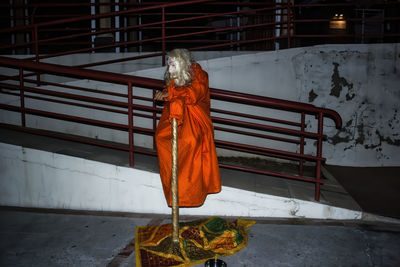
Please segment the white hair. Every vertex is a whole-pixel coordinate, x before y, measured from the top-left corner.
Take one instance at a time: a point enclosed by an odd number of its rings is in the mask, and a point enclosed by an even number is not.
[[[171,79],[173,79],[176,85],[179,86],[189,85],[192,81],[192,77],[191,73],[192,71],[191,66],[194,61],[192,57],[190,52],[186,49],[173,49],[173,50],[167,53],[168,57],[175,61],[180,67],[179,71],[176,72],[171,74],[168,70],[168,67],[166,70],[164,76],[165,83],[169,86]]]

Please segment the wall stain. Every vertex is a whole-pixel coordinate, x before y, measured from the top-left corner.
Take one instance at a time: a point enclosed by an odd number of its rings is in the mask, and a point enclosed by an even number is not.
[[[337,133],[333,136],[329,138],[328,136],[328,141],[334,145],[338,144],[339,143],[347,143],[351,141],[352,139],[351,134],[351,130],[348,128],[352,125],[353,119],[352,119],[348,121],[345,126],[343,126],[339,131],[338,129]],[[339,136],[343,133],[347,134],[346,135],[345,137],[341,137]]]
[[[385,137],[378,131],[380,130],[376,130],[376,134],[378,135],[379,139],[381,142],[385,142],[391,145],[398,146],[400,146],[400,139],[394,139],[393,141],[393,139],[389,137]]]
[[[314,101],[318,96],[313,90],[313,88],[309,93],[309,97],[308,102],[310,102],[310,103]]]
[[[398,111],[397,109],[394,109],[393,119],[392,117],[388,122],[388,126],[393,130],[395,130],[396,127],[399,123],[400,125],[400,121],[398,117],[397,119]]]
[[[343,89],[343,87],[348,87],[349,95],[348,98],[346,95],[346,100],[350,100],[355,97],[355,93],[349,94],[351,90],[353,88],[353,84],[348,82],[345,78],[341,77],[340,78],[338,67],[339,67],[339,63],[333,62],[334,68],[333,73],[331,77],[331,82],[332,86],[331,90],[330,95],[337,97],[339,97],[341,92]]]
[[[360,145],[364,144],[365,140],[364,128],[364,124],[362,123],[359,125],[357,125],[358,137],[355,141],[355,144],[360,144]]]

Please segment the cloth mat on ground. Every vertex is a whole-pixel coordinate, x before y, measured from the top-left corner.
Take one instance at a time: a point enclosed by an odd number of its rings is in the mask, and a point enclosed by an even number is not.
[[[214,217],[207,219],[202,219],[190,222],[183,222],[179,224],[179,245],[175,247],[172,241],[172,224],[167,224],[156,226],[140,226],[136,227],[135,243],[136,267],[163,266],[189,266],[204,262],[209,259],[216,258],[219,256],[229,256],[244,248],[247,244],[247,240],[248,232],[247,228],[255,223],[255,221],[248,221],[240,219],[230,222],[218,217]]]

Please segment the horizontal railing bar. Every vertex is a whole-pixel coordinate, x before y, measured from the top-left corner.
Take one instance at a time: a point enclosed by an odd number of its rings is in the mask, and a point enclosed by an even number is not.
[[[293,157],[277,154],[261,151],[257,151],[240,147],[232,147],[228,145],[216,144],[216,147],[223,149],[231,150],[236,151],[242,152],[250,154],[260,155],[264,156],[271,157],[288,160],[293,161],[299,161],[300,159]]]
[[[323,184],[324,182],[321,180],[299,176],[274,172],[262,170],[251,168],[238,166],[220,163],[219,166],[223,168],[227,168],[232,169],[255,173],[283,178],[298,180],[315,183]]]
[[[123,131],[127,131],[130,127],[127,125],[121,124],[85,118],[63,114],[56,113],[27,108],[23,108],[15,106],[0,103],[0,108],[11,111],[15,111],[20,112],[22,111],[28,114],[39,116],[73,122],[86,124]],[[139,133],[149,135],[154,135],[155,130],[135,126],[131,128],[135,130],[135,133]]]
[[[18,112],[22,111],[28,114],[51,118],[74,122],[87,124],[97,126],[113,129],[120,130],[126,130],[129,128],[127,125],[123,124],[109,122],[85,118],[69,115],[51,112],[34,109],[28,108],[23,108],[15,106],[4,104],[0,104],[0,107],[7,110],[12,111],[18,111]]]
[[[15,8],[20,8],[27,7],[32,8],[55,7],[59,7],[92,6],[108,6],[112,7],[116,6],[125,7],[133,7],[146,6],[150,5],[153,6],[164,2],[150,1],[152,2],[140,2],[142,3],[134,2],[125,2],[92,3],[88,2],[70,3],[66,2],[60,3],[28,3],[24,4],[16,3],[1,3],[0,7]],[[383,2],[371,1],[362,2],[358,1],[359,2],[353,2],[345,3],[347,2],[335,3],[309,3],[295,4],[291,3],[290,6],[294,8],[301,7],[324,7],[347,6],[367,6],[376,5],[378,6],[395,5],[399,3],[395,1],[387,1]],[[256,2],[248,2],[226,1],[209,1],[204,3],[204,5],[223,6],[233,6],[231,5],[240,6],[262,6],[271,5],[286,6],[287,3]]]
[[[301,123],[294,122],[290,121],[277,119],[266,117],[258,116],[250,114],[247,114],[236,112],[224,110],[219,109],[211,108],[211,112],[219,113],[224,114],[236,116],[249,118],[259,120],[266,121],[283,124],[301,127]]]
[[[158,21],[160,22],[156,22],[139,25],[135,25],[127,27],[115,28],[115,30],[111,29],[101,30],[94,33],[91,32],[87,33],[83,33],[66,36],[56,37],[43,40],[37,40],[38,44],[55,40],[60,40],[64,39],[80,37],[85,36],[96,34],[107,33],[115,31],[124,31],[130,29],[136,28],[140,28],[144,27],[148,25],[162,25],[163,21]],[[270,9],[271,8],[261,8],[259,9],[236,11],[221,13],[214,15],[206,15],[202,16],[185,18],[181,19],[175,19],[167,21],[164,21],[165,24],[179,22],[185,22],[198,19],[214,17],[228,14],[231,15],[235,14],[236,15],[240,14],[245,13],[257,12]],[[89,48],[85,50],[80,50],[75,52],[80,52],[91,51],[97,49],[113,47],[119,45],[109,45],[93,48]],[[58,53],[49,55],[40,57],[42,59],[56,56],[65,55],[65,53]],[[16,46],[21,46],[35,43],[32,40],[32,42],[20,44]],[[271,25],[280,24],[284,24],[282,21],[277,23],[270,23]],[[241,26],[242,27],[251,27],[251,25]],[[0,50],[4,48],[0,46]],[[155,41],[150,39],[149,41]],[[132,42],[128,42],[129,45]],[[122,45],[124,44],[119,44]]]
[[[89,108],[106,111],[114,112],[116,113],[127,114],[127,111],[125,111],[96,106],[90,105],[71,102],[41,97],[30,95],[25,95],[25,97],[32,98],[40,100],[53,102]],[[231,129],[219,127],[215,127],[216,130],[221,130],[235,133],[242,134],[259,137],[266,138],[274,140],[281,141],[298,144],[300,141],[291,139],[279,137],[248,132]],[[151,106],[136,105],[132,105],[135,109],[149,112],[153,112],[154,110]],[[134,114],[136,115],[147,118],[151,118],[153,116],[139,113]],[[6,84],[0,82],[0,85],[5,86]],[[78,100],[82,100],[74,97],[73,99]],[[55,94],[47,94],[45,95],[50,95],[54,96]],[[33,93],[38,93],[35,89]],[[17,93],[12,95],[19,96]],[[17,85],[9,85],[14,87]],[[44,94],[47,92],[39,92]],[[239,126],[244,126],[242,125],[239,124]],[[29,89],[25,91],[30,91]],[[94,103],[98,103],[97,101]],[[7,92],[2,92],[5,93]]]
[[[43,85],[48,85],[65,88],[82,91],[108,95],[120,97],[127,98],[128,95],[126,94],[111,92],[97,89],[93,89],[82,87],[69,85],[64,83],[57,83],[45,81],[41,80],[40,84]],[[0,80],[10,80],[19,81],[19,75],[13,76],[1,75],[0,73]],[[36,84],[37,82],[36,80],[24,78],[23,81],[29,83]],[[38,73],[30,73],[28,74],[24,74],[24,76],[31,76],[36,74]]]
[[[70,105],[87,108],[111,112],[124,114],[127,115],[128,113],[127,111],[114,109],[97,106],[73,102],[65,101],[66,100],[51,99],[49,98],[32,95],[25,94],[24,97],[38,100],[52,102],[62,104]],[[21,95],[17,93],[15,93],[0,91],[0,93],[5,94],[17,96],[19,97]],[[1,82],[0,86],[2,86]]]
[[[70,105],[99,110],[117,113],[128,115],[127,111],[108,108],[73,102],[66,101],[55,99],[46,98],[33,95],[25,95],[26,98],[28,98],[57,103]],[[268,135],[254,133],[252,132],[241,131],[233,129],[225,128],[216,126],[214,129],[217,130],[239,134],[243,134],[245,135],[263,138],[291,143],[299,144],[300,142],[299,140],[295,140],[291,139]],[[134,108],[145,111],[150,112],[154,111],[152,107],[139,105],[133,105]],[[153,117],[152,115],[148,115],[140,113],[134,113],[134,115],[146,118],[152,119]],[[6,94],[17,96],[21,94],[1,91],[1,93]],[[0,86],[4,86],[4,83],[0,83]]]
[[[127,107],[129,103],[121,102],[117,102],[118,104],[113,103],[106,99],[96,98],[92,98],[88,99],[85,95],[82,99],[81,95],[77,95],[64,93],[55,92],[47,90],[35,88],[24,86],[25,91],[38,94],[60,97],[82,101],[90,102],[100,104],[111,105],[117,107]],[[72,102],[68,102],[64,101],[67,104],[85,107],[91,107],[95,109],[107,110],[125,114],[125,112],[118,110],[95,106],[83,104]],[[156,109],[151,106],[147,106],[135,104],[132,104],[132,107],[138,110],[149,112],[156,112],[160,113],[162,111],[156,108]],[[0,86],[1,86],[16,90],[20,90],[18,85],[3,83],[0,82]],[[61,104],[62,100],[58,100],[49,98],[40,98],[44,100],[51,102],[57,102]],[[150,100],[150,98],[136,97],[133,99]],[[35,98],[39,99],[39,97],[32,95],[25,95],[25,97]],[[12,94],[18,96],[20,94]],[[103,102],[107,100],[107,103]],[[149,118],[153,118],[151,115]],[[3,91],[2,93],[7,93]]]
[[[153,29],[142,25],[135,25],[131,27],[119,28],[111,28],[107,30],[98,30],[96,33],[90,32],[73,35],[57,37],[36,41],[39,43],[50,42],[50,41],[74,38],[81,36],[87,36],[95,34],[125,30],[129,28],[134,28]],[[400,17],[387,17],[383,18],[367,18],[363,19],[357,18],[346,18],[347,22],[364,21],[393,21],[400,20]],[[302,23],[325,22],[329,22],[331,19],[293,19],[291,23]],[[32,41],[30,42],[14,44],[0,46],[0,49],[9,49],[23,46],[32,45],[36,42]],[[343,35],[321,35],[320,37],[326,37],[337,38]],[[188,28],[196,28],[195,26],[192,27],[190,26],[180,27],[167,27],[167,29]],[[299,38],[303,37],[305,38],[309,36],[296,35],[298,36],[292,36]],[[55,31],[52,29],[44,29],[47,31]],[[277,25],[274,21],[270,26]],[[153,25],[161,23],[157,22],[155,23],[150,23]],[[398,36],[396,35],[388,34],[387,36]],[[206,28],[206,27],[197,26],[197,28]],[[70,31],[73,29],[61,29]],[[285,22],[280,22],[281,25],[285,24]],[[350,37],[354,37],[354,34],[348,36]],[[115,46],[122,46],[119,44],[115,44]],[[311,37],[318,37],[316,34]],[[161,27],[152,27],[158,29]],[[45,57],[48,58],[49,56]],[[168,21],[165,22],[168,23]]]
[[[0,56],[0,65],[6,66],[19,69],[22,65],[26,69],[38,71],[45,71],[49,73],[54,73],[63,74],[63,76],[73,77],[125,84],[131,82],[133,86],[154,89],[159,89],[163,88],[163,81],[155,79],[122,74],[110,73],[102,71],[77,68],[46,63],[41,63],[4,57]],[[310,114],[317,115],[321,112],[334,120],[337,128],[341,128],[342,122],[338,113],[329,109],[319,108],[309,104],[302,103],[279,99],[258,96],[224,90],[210,88],[210,96],[214,99],[240,103],[245,103],[253,105],[292,111],[298,111],[305,112]]]
[[[147,88],[162,88],[164,83],[160,80],[150,78],[140,77],[132,75],[127,75],[107,72],[103,71],[86,69],[80,69],[75,67],[71,67],[47,63],[38,62],[34,62],[26,60],[22,60],[0,56],[0,65],[6,66],[18,69],[22,67],[29,70],[36,70],[45,72],[49,74],[60,74],[63,76],[93,80],[123,84],[127,85],[130,81],[133,86]]]
[[[325,114],[334,120],[337,128],[341,128],[342,124],[342,120],[338,113],[332,110],[328,109],[315,107],[314,105],[286,100],[271,98],[263,96],[259,96],[242,93],[240,93],[219,89],[211,89],[210,94],[213,99],[222,100],[233,102],[249,104],[259,106],[272,107],[284,110],[293,111],[303,111],[310,114],[316,115],[321,112]]]
[[[225,132],[229,132],[237,134],[242,134],[244,135],[257,137],[269,139],[273,140],[280,141],[297,144],[300,144],[300,141],[298,140],[291,139],[268,135],[255,133],[251,132],[242,131],[234,129],[226,128],[222,127],[214,126],[214,130],[224,131]]]
[[[304,159],[314,161],[323,161],[327,160],[325,158],[309,155],[296,153],[294,152],[290,152],[274,149],[255,146],[249,145],[240,144],[232,142],[219,140],[215,140],[216,144],[230,147],[234,147],[243,148],[255,151],[262,151],[274,154],[285,155],[283,156],[288,156],[299,159]]]
[[[103,94],[107,95],[120,97],[127,98],[129,94],[125,94],[107,91],[97,89],[93,89],[82,87],[69,85],[64,83],[57,83],[46,81],[40,80],[41,85],[50,85],[65,88],[82,91],[86,92],[90,92],[99,94]],[[36,83],[36,80],[30,79],[24,79],[24,82],[35,83]]]
[[[315,139],[320,137],[321,136],[317,133],[309,132],[299,130],[283,128],[283,127],[272,126],[255,123],[245,122],[237,120],[222,118],[212,117],[212,121],[215,123],[221,123],[229,125],[238,126],[254,129],[263,130],[265,131],[276,132],[284,134],[299,136],[304,136],[309,138],[313,138]],[[321,138],[326,138],[326,136],[322,135]]]
[[[54,21],[37,23],[33,25],[19,26],[13,28],[4,29],[0,29],[0,32],[9,32],[10,30],[16,30],[28,28],[39,27],[66,23],[70,23],[85,20],[90,20],[104,18],[117,16],[121,16],[126,14],[135,13],[141,11],[156,9],[171,7],[178,6],[188,5],[192,4],[209,2],[213,0],[190,0],[192,1],[187,1],[170,3],[153,6],[142,7],[135,9],[124,10],[93,15],[81,16],[82,17],[63,19]]]
[[[148,42],[160,41],[164,38],[160,37],[155,37],[153,38],[149,38],[145,40],[141,40],[121,42],[100,46],[93,48],[84,48],[72,51],[62,52],[47,55],[39,56],[39,59],[43,59],[52,57],[65,55],[73,53],[79,53],[92,51],[100,49],[112,48],[120,46],[136,44]],[[249,25],[233,27],[227,27],[214,30],[202,31],[194,33],[190,33],[173,35],[165,36],[164,39],[169,39],[199,34],[216,32],[229,30],[229,28],[238,30],[248,28],[261,27],[271,25],[286,24],[282,22],[275,23],[277,22],[269,22],[255,25]],[[73,35],[74,37],[77,35],[91,35],[94,33],[88,33],[86,34],[79,34]],[[109,30],[105,30],[101,32],[112,32]],[[38,42],[49,41],[48,40],[42,40]],[[192,20],[195,18],[190,18],[186,20]],[[157,22],[153,24],[159,24],[162,22]],[[59,39],[65,37],[54,37]],[[170,21],[165,21],[165,23],[172,22]],[[120,29],[123,30],[123,28]],[[136,26],[131,26],[134,27]],[[30,58],[33,59],[35,58]]]
[[[37,99],[38,100],[47,101],[57,103],[70,105],[99,110],[117,113],[128,115],[128,111],[114,109],[91,105],[65,101],[61,100],[45,98],[46,97],[41,97],[33,95],[24,95],[25,98]],[[134,111],[133,115],[138,116],[145,118],[153,119],[153,116],[135,112]],[[17,93],[8,92],[0,90],[0,94],[5,94],[17,96],[19,97],[21,95]],[[133,105],[133,107],[137,106],[138,105]]]
[[[108,141],[101,142],[97,140],[90,138],[82,138],[70,136],[52,131],[35,129],[31,128],[23,127],[15,125],[0,123],[0,127],[1,127],[28,133],[55,138],[61,139],[63,140],[76,142],[103,147],[129,152],[129,148],[128,145],[123,145],[113,144]],[[156,151],[152,151],[145,149],[134,148],[133,151],[134,153],[138,153],[150,155],[157,156]]]
[[[129,103],[114,100],[110,100],[101,98],[86,96],[69,93],[61,92],[56,92],[51,90],[38,88],[31,87],[27,86],[23,86],[24,91],[29,92],[45,95],[46,95],[71,99],[82,101],[95,103],[114,106],[121,107],[127,107]]]
[[[381,2],[373,1],[364,1],[366,2],[360,1],[355,1],[357,2],[352,2],[344,3],[346,2],[338,3],[312,3],[298,4],[300,3],[295,4],[291,4],[291,7],[295,8],[304,7],[334,7],[341,6],[339,7],[354,6],[369,6],[374,5],[378,6],[387,5],[396,5],[399,3],[395,1],[390,2],[390,1]]]
[[[285,138],[268,135],[255,133],[253,132],[246,131],[242,131],[234,129],[226,128],[218,126],[214,126],[214,130],[218,131],[222,131],[235,133],[240,134],[257,137],[265,138],[273,140],[281,141],[290,143],[299,144],[300,144],[300,141],[298,140]],[[286,158],[289,159],[296,160],[296,158],[290,157],[291,158]],[[157,120],[161,119],[159,118],[161,117],[156,117]],[[246,152],[250,152],[252,151],[248,151]],[[306,142],[303,143],[306,144]],[[265,153],[262,154],[265,155]]]
[[[40,59],[44,59],[58,56],[62,56],[67,55],[73,53],[79,53],[93,51],[98,49],[102,49],[119,47],[127,45],[138,44],[143,44],[147,42],[161,42],[161,37],[155,37],[144,40],[140,40],[123,42],[119,42],[119,43],[100,46],[93,48],[84,48],[76,50],[56,53],[47,55],[43,55],[38,57]],[[227,43],[212,45],[205,46],[201,46],[189,49],[190,50],[199,50],[213,48],[229,46],[236,45],[247,44],[264,41],[271,40],[284,39],[288,37],[282,35],[279,37],[271,37],[255,39],[250,39],[243,41],[227,42]],[[168,38],[169,39],[177,37],[178,36],[166,36],[166,42],[169,42]],[[32,60],[36,58],[33,57],[28,59]]]

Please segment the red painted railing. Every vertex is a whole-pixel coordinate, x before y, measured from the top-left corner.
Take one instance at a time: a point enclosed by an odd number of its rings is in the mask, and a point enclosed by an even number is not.
[[[1,57],[0,66],[16,69],[18,74],[0,75],[0,94],[18,99],[19,105],[4,103],[0,104],[0,110],[20,113],[20,124],[4,122],[1,126],[45,135],[127,151],[133,167],[133,153],[156,154],[155,150],[134,146],[134,134],[153,136],[160,111],[151,97],[136,96],[133,89],[138,87],[153,90],[162,88],[163,84],[160,80],[82,69],[86,67],[165,55],[166,51],[177,46],[183,46],[193,50],[271,50],[308,45],[307,40],[348,42],[350,36],[353,42],[359,42],[357,32],[331,32],[327,34],[305,31],[309,25],[329,24],[332,15],[320,17],[302,16],[307,11],[318,9],[331,12],[335,9],[351,10],[378,7],[383,9],[399,7],[399,3],[394,1],[384,2],[294,5],[289,3],[275,4],[264,2],[237,2],[197,0],[175,2],[167,1],[160,3],[142,1],[142,4],[109,3],[111,12],[91,15],[65,17],[65,13],[42,13],[43,9],[52,7],[61,8],[98,7],[103,4],[48,3],[44,4],[0,4],[0,8],[21,9],[27,11],[25,15],[8,19],[14,22],[12,27],[0,29],[2,36],[0,50],[4,53],[25,53],[29,50],[35,56],[28,58],[37,62],[25,61]],[[334,120],[336,127],[341,127],[341,118],[336,112],[306,104],[216,89],[211,89],[212,101],[221,101],[230,105],[234,103],[279,111],[290,111],[299,115],[295,121],[231,111],[236,109],[211,109],[216,132],[265,140],[262,145],[225,138],[216,139],[217,148],[288,160],[298,164],[298,174],[289,174],[221,163],[224,167],[316,183],[315,199],[319,199],[321,179],[322,145],[326,137],[323,133],[324,118],[329,117]],[[31,115],[128,132],[128,144],[117,143],[31,128],[26,115]],[[43,59],[76,53],[97,52],[105,49],[125,51],[150,51],[150,53],[118,59],[81,65],[74,68],[38,62]],[[117,123],[45,109],[45,105],[38,107],[29,106],[27,99],[55,104],[72,106],[127,116],[127,123]],[[42,80],[40,74],[48,74],[107,82],[126,86],[126,92],[113,92],[68,84],[63,84]],[[392,26],[391,31],[379,36],[381,42],[396,40],[400,37],[399,17],[395,15],[378,18],[359,18],[346,14],[346,21],[353,27],[358,23],[378,22]],[[107,44],[97,45],[93,39],[102,34],[110,34],[115,39]],[[295,149],[277,149],[267,145],[268,140],[285,144],[293,144]],[[135,118],[144,118],[152,121],[152,127],[139,127],[134,124]],[[317,144],[315,153],[305,153],[306,140],[316,140]],[[306,118],[315,118],[316,131],[306,130]],[[312,163],[315,168],[314,175],[304,174],[304,163]],[[118,34],[135,33],[138,38],[123,38],[116,40]],[[116,21],[133,20],[137,21],[121,26],[116,25]],[[113,23],[106,27],[98,27],[103,19]],[[16,27],[18,18],[27,25]],[[22,34],[26,40],[22,42],[17,40]],[[36,73],[36,79],[27,78]],[[147,104],[134,104],[138,100]]]
[[[156,155],[156,150],[147,148],[134,146],[134,134],[140,134],[154,137],[155,128],[161,110],[154,104],[153,97],[155,90],[163,88],[163,81],[153,79],[79,68],[0,57],[0,67],[14,70],[20,74],[1,75],[0,94],[2,98],[9,97],[13,100],[0,103],[0,110],[5,113],[10,112],[20,114],[20,119],[16,121],[2,122],[0,126],[68,140],[128,151],[130,166],[134,165],[134,153],[140,153]],[[337,128],[341,128],[341,118],[335,111],[301,103],[234,92],[217,89],[211,89],[211,100],[232,105],[238,104],[278,111],[297,114],[293,120],[250,114],[231,108],[212,108],[212,117],[216,132],[245,136],[247,141],[238,141],[233,138],[216,138],[215,143],[218,148],[287,160],[297,163],[299,168],[297,174],[292,174],[270,171],[224,163],[220,163],[221,167],[229,168],[315,183],[315,199],[319,201],[321,178],[321,165],[325,160],[322,154],[323,141],[326,137],[323,132],[324,117],[332,118]],[[99,127],[127,132],[129,144],[118,143],[81,136],[69,135],[50,129],[45,130],[31,127],[28,115],[54,119],[60,121],[67,121],[87,126]],[[95,89],[66,83],[44,82],[41,87],[36,86],[36,80],[27,78],[23,74],[27,71],[37,72],[65,77],[105,82],[126,86],[124,92],[112,92],[108,90]],[[46,107],[50,105],[64,105],[95,111],[99,110],[108,114],[121,114],[128,118],[125,123],[94,119],[79,112],[80,116],[69,113],[58,108],[53,111]],[[271,140],[285,144],[290,144],[296,146],[293,150],[272,148],[268,145]],[[304,149],[306,144],[306,140],[317,140],[317,147],[315,153],[306,153]],[[305,119],[306,115],[310,119],[314,118],[318,127],[315,131],[306,130]],[[153,122],[151,127],[139,127],[133,123],[139,118],[144,118]],[[152,96],[139,96],[132,88],[139,88],[153,90]],[[315,170],[313,175],[303,173],[304,162],[312,163]],[[254,137],[263,140],[262,144],[251,144],[249,140]],[[39,105],[28,104],[28,100],[41,101]],[[142,101],[138,105],[136,101]]]
[[[8,21],[12,22],[9,28],[0,29],[0,33],[4,36],[0,45],[0,54],[19,53],[25,54],[29,51],[36,61],[65,54],[96,52],[103,50],[116,51],[148,51],[153,53],[120,59],[81,65],[81,67],[86,67],[161,55],[165,55],[166,51],[179,46],[195,50],[270,50],[330,43],[363,43],[400,42],[400,3],[396,1],[379,1],[312,4],[273,3],[258,1],[227,1],[193,0],[191,1],[173,1],[155,2],[143,1],[139,4],[119,3],[76,3],[14,4],[0,4],[0,8],[8,8],[10,16],[4,18],[4,26]],[[335,14],[343,14],[346,25],[345,29],[329,28]],[[77,17],[71,16],[65,19],[65,12],[50,12],[48,8],[60,9],[81,10],[81,14],[88,14]],[[99,44],[95,42],[96,38],[108,34],[111,38],[107,43]],[[100,7],[108,7],[111,12],[103,13],[95,12],[90,16],[90,9],[95,10]],[[16,41],[18,35],[26,41]],[[15,26],[22,23],[27,25]]]

